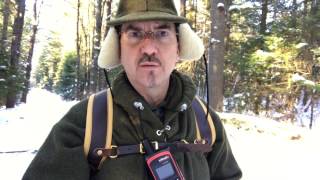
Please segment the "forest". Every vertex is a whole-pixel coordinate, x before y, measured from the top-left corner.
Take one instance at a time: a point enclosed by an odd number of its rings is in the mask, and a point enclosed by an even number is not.
[[[299,115],[303,112],[310,112],[310,123],[300,125],[312,127],[312,121],[320,115],[320,2],[316,0],[188,0],[176,1],[180,15],[187,17],[192,27],[202,39],[206,48],[204,56],[201,60],[177,64],[177,69],[191,76],[198,89],[198,95],[205,99],[209,96],[211,107],[218,111],[248,113],[270,117],[280,121],[299,122]],[[33,56],[39,41],[38,36],[41,31],[38,27],[46,20],[41,18],[45,4],[49,0],[0,0],[0,7],[0,107],[13,108],[18,104],[27,102],[27,95],[31,87],[39,87],[60,94],[65,100],[80,100],[97,91],[107,87],[104,71],[98,67],[97,62],[101,44],[108,31],[107,22],[114,16],[118,0],[64,0],[65,5],[72,7],[72,11],[64,12],[64,16],[74,17],[72,27],[75,33],[72,43],[75,48],[70,51],[64,51],[64,43],[61,39],[61,32],[50,31],[45,40],[41,40],[43,45],[39,57]],[[108,70],[110,81],[122,69],[120,68]],[[34,61],[38,64],[32,69]],[[206,70],[209,74],[206,81]],[[31,4],[29,10],[27,4]]]

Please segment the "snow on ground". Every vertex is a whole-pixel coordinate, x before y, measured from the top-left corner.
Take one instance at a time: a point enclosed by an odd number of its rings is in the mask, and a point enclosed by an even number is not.
[[[319,171],[320,169],[318,164],[320,161],[320,146],[318,138],[320,137],[320,129],[314,129],[311,131],[305,128],[302,128],[287,124],[280,123],[270,119],[238,114],[226,113],[220,113],[219,116],[226,120],[225,125],[233,152],[243,172],[243,179],[248,180],[307,180],[320,179]]]
[[[0,180],[20,180],[28,165],[34,157],[36,151],[41,145],[45,139],[54,123],[58,121],[75,102],[68,102],[62,101],[61,97],[44,90],[38,89],[32,89],[28,97],[28,104],[22,104],[15,108],[6,110],[4,109],[0,109],[0,167],[1,171],[0,176]]]
[[[318,172],[320,169],[316,163],[320,161],[320,149],[318,141],[320,133],[320,128],[311,130],[305,129],[259,117],[229,113],[219,113],[224,120],[226,129],[233,152],[239,164],[243,171],[243,180],[283,180],[320,179]],[[0,109],[0,179],[9,180],[19,180],[36,153],[36,151],[42,144],[54,123],[58,121],[75,102],[64,102],[59,96],[40,89],[33,89],[28,97],[29,102],[10,110]]]

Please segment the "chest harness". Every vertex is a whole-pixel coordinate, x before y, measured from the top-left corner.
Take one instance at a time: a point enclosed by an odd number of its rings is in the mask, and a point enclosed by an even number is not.
[[[95,94],[91,95],[88,101],[86,123],[84,143],[84,151],[92,171],[97,172],[104,161],[109,158],[116,158],[124,155],[137,154],[146,154],[142,141],[138,144],[126,145],[121,145],[119,146],[112,144],[113,116],[113,104],[112,95],[110,89],[108,89]],[[203,153],[211,151],[211,148],[215,141],[216,136],[215,129],[212,118],[208,112],[207,114],[207,108],[197,96],[192,102],[192,107],[195,113],[196,125],[196,139],[192,142],[188,142],[185,140],[174,142],[163,142],[151,141],[151,144],[155,150],[168,149],[172,152],[203,152]]]

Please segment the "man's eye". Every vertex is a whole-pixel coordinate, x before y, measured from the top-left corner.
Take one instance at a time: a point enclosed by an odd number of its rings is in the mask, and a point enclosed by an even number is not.
[[[165,30],[158,30],[160,31],[156,31],[155,34],[156,37],[161,38],[168,37],[169,35],[169,31]]]
[[[134,38],[141,38],[142,37],[142,33],[139,31],[128,31],[127,33],[129,37]]]

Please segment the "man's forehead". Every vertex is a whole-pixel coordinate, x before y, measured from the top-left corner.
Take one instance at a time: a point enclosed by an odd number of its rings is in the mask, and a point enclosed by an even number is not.
[[[146,27],[150,27],[155,29],[160,28],[166,28],[170,29],[175,27],[174,23],[173,22],[165,21],[144,21],[140,22],[131,22],[125,23],[122,25],[122,29],[127,29],[128,27],[132,27],[140,29],[144,29]]]

